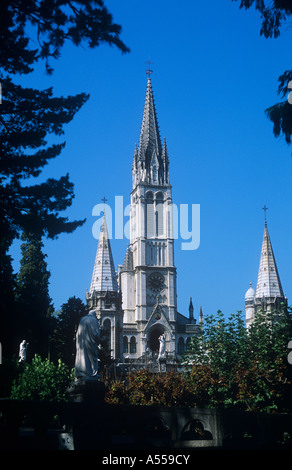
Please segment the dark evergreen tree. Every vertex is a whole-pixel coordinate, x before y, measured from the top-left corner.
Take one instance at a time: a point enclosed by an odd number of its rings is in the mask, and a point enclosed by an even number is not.
[[[5,244],[9,244],[6,239],[0,236],[0,243],[2,246],[0,249],[0,340],[2,347],[2,354],[6,357],[11,357],[12,353],[16,353],[14,342],[13,333],[15,326],[15,319],[11,312],[15,312],[15,274],[13,273],[11,256],[7,254]]]
[[[68,301],[61,306],[61,310],[58,316],[58,323],[53,336],[52,343],[52,347],[54,351],[54,356],[59,359],[60,359],[71,368],[74,366],[75,361],[76,345],[75,347],[76,333],[80,319],[87,313],[85,305],[80,298],[74,296],[69,298]]]
[[[106,377],[106,372],[114,362],[114,361],[111,356],[110,344],[109,339],[108,330],[105,329],[101,327],[100,334],[101,332],[98,354],[99,365],[99,369],[101,373],[105,373],[104,377]]]
[[[21,235],[22,242],[21,249],[22,257],[20,263],[20,269],[16,283],[16,302],[17,310],[15,330],[16,339],[18,343],[24,339],[28,341],[29,345],[28,353],[30,357],[36,353],[46,357],[49,349],[49,339],[53,332],[55,324],[55,320],[53,316],[54,311],[51,299],[49,293],[49,282],[50,274],[47,267],[46,256],[42,251],[43,245],[40,235],[25,233]]]
[[[83,221],[70,222],[58,214],[71,205],[74,196],[73,185],[69,180],[68,174],[58,180],[51,178],[40,184],[27,184],[27,179],[39,176],[44,166],[52,159],[59,155],[65,143],[48,145],[47,141],[49,134],[61,135],[64,133],[63,126],[72,120],[75,114],[88,99],[88,95],[82,94],[65,98],[53,98],[52,88],[40,91],[15,85],[8,78],[1,81],[5,98],[0,108],[0,130],[1,134],[0,149],[0,201],[1,235],[3,239],[10,242],[23,231],[27,231],[46,235],[53,238],[62,232],[70,232],[83,223]],[[3,244],[3,250],[7,249],[7,242]]]
[[[240,8],[245,8],[246,10],[254,6],[255,10],[259,12],[262,20],[262,24],[260,34],[265,36],[267,38],[276,38],[280,36],[280,30],[283,24],[284,23],[289,20],[292,13],[292,7],[291,0],[232,0],[235,1],[240,1]]]
[[[87,99],[87,95],[81,94],[74,97],[62,98],[53,98],[51,89],[41,91],[24,88],[13,84],[11,80],[7,78],[2,81],[3,90],[5,90],[5,99],[0,107],[0,258],[1,264],[0,291],[1,323],[0,340],[3,346],[4,354],[9,354],[12,346],[11,341],[11,323],[14,310],[13,295],[13,278],[11,260],[8,251],[15,237],[19,237],[22,232],[36,234],[39,238],[43,235],[53,238],[63,232],[71,232],[85,221],[70,221],[66,218],[59,214],[71,205],[74,196],[73,185],[69,180],[68,174],[60,179],[50,178],[41,184],[32,184],[33,178],[39,175],[49,160],[59,155],[65,143],[47,145],[47,136],[51,134],[61,135],[63,131],[63,125],[71,120]]]
[[[47,140],[50,135],[60,136],[64,133],[63,126],[72,120],[75,114],[89,97],[83,93],[65,98],[54,98],[52,88],[41,91],[29,88],[24,88],[12,82],[11,75],[31,73],[38,61],[45,60],[47,73],[52,73],[53,69],[49,61],[58,58],[66,41],[74,44],[94,48],[103,43],[116,46],[122,52],[130,51],[120,39],[121,27],[113,22],[113,18],[101,0],[33,0],[29,2],[25,0],[3,0],[1,4],[0,25],[0,77],[2,96],[0,112],[0,294],[1,321],[0,326],[0,341],[3,346],[4,354],[8,354],[11,347],[11,327],[15,313],[13,306],[14,288],[13,272],[8,251],[14,239],[23,232],[53,238],[63,232],[70,233],[85,221],[70,221],[59,214],[70,206],[74,197],[73,186],[67,175],[57,179],[51,178],[40,184],[34,184],[33,178],[38,176],[49,161],[59,155],[65,143],[54,143],[49,145]]]
[[[128,47],[120,40],[121,26],[114,23],[112,16],[105,6],[103,0],[29,0],[1,0],[0,29],[0,67],[9,73],[30,73],[33,69],[34,64],[40,60],[45,59],[48,73],[54,71],[49,63],[50,58],[56,59],[60,57],[61,50],[67,40],[78,46],[80,45],[94,48],[104,43],[115,46],[123,52],[129,52]],[[35,41],[30,41],[33,29],[35,33]]]

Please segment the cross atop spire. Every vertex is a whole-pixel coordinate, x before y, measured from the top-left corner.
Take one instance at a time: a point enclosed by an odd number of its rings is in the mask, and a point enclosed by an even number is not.
[[[268,209],[265,204],[264,207],[262,209],[264,210],[265,216],[265,226],[267,224],[266,215],[266,213]]]
[[[151,64],[153,64],[150,60],[149,58],[147,62],[146,62],[148,65],[148,69],[146,71],[147,76],[148,74],[148,78],[150,78],[150,77],[153,72],[153,70],[151,70]]]
[[[107,200],[105,196],[100,200],[104,203],[104,209],[103,214],[105,217],[105,205],[108,200]]]

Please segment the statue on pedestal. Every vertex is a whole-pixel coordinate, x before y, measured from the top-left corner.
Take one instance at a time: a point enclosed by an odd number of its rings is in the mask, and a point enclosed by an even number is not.
[[[77,380],[87,381],[90,380],[96,380],[99,378],[98,369],[98,345],[100,337],[100,329],[98,320],[95,311],[92,311],[81,319],[77,330],[76,339],[76,348],[75,371],[75,376]]]
[[[165,357],[165,353],[166,343],[165,335],[163,334],[158,338],[159,340],[159,350],[158,359],[163,358]]]
[[[20,343],[19,352],[19,362],[23,362],[24,363],[26,362],[27,348],[29,344],[26,340],[24,340]]]

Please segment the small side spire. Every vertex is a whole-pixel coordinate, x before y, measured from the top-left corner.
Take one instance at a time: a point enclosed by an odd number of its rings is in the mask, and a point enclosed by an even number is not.
[[[113,259],[109,237],[107,228],[105,211],[104,210],[102,227],[101,228],[99,241],[96,254],[91,283],[89,293],[91,294],[95,291],[99,292],[102,291],[108,291],[117,292],[118,288],[117,277]]]
[[[258,275],[256,291],[256,298],[273,298],[275,297],[284,298],[284,295],[275,259],[270,238],[267,226],[266,216],[266,212],[267,208],[264,205],[265,215],[265,225],[261,253]]]
[[[199,323],[202,324],[203,322],[203,314],[202,307],[200,307],[199,318]]]
[[[194,309],[192,301],[192,297],[190,297],[189,310],[189,319],[190,323],[193,323],[194,321]]]

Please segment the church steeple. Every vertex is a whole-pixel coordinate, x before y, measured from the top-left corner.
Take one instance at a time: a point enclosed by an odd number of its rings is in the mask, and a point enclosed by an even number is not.
[[[94,292],[108,291],[117,292],[118,288],[117,278],[115,269],[113,259],[109,237],[107,227],[105,214],[104,213],[102,226],[101,228],[99,241],[96,254],[91,283],[90,288],[90,295]]]
[[[261,251],[256,291],[253,289],[251,284],[245,295],[245,301],[246,323],[247,329],[251,325],[258,311],[262,310],[266,312],[280,308],[281,304],[287,305],[287,300],[284,295],[276,262],[267,226],[266,212],[267,208],[264,205],[265,217],[265,223],[263,239]]]
[[[168,184],[168,170],[169,162],[165,139],[162,147],[156,111],[150,73],[148,73],[148,77],[142,124],[138,149],[135,145],[132,171],[133,169],[133,186],[135,187],[138,183],[143,182],[150,184],[154,184],[161,185]]]
[[[257,284],[256,291],[256,298],[273,298],[277,297],[284,298],[284,295],[278,271],[273,251],[269,234],[267,226],[267,222],[265,217],[265,224],[259,268]]]

